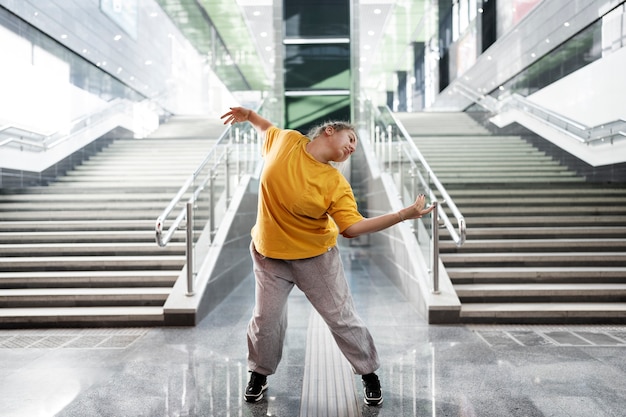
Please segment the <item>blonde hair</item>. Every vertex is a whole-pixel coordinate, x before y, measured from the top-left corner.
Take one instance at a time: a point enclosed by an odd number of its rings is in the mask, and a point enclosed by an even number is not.
[[[329,121],[331,122],[326,122],[320,125],[316,126],[309,130],[307,137],[312,140],[322,134],[327,127],[333,127],[335,131],[350,130],[356,133],[356,129],[354,125],[348,122],[342,121]]]

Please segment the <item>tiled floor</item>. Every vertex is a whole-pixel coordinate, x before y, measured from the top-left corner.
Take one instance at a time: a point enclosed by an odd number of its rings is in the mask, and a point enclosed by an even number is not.
[[[290,301],[289,327],[283,360],[276,374],[268,379],[270,385],[267,398],[256,404],[244,403],[242,393],[247,382],[245,329],[253,303],[253,281],[251,276],[196,328],[82,329],[19,330],[0,331],[0,417],[185,416],[302,416],[300,406],[306,363],[306,339],[311,309],[305,297],[295,289]],[[383,366],[379,371],[386,399],[380,408],[363,406],[358,377],[354,378],[360,416],[461,416],[466,417],[541,416],[622,417],[626,408],[626,326],[431,326],[417,315],[394,286],[364,257],[350,257],[350,248],[342,248],[345,265],[358,309],[376,340]]]

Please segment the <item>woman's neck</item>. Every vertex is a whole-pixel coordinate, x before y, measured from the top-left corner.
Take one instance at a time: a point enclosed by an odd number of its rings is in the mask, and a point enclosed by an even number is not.
[[[313,158],[322,163],[327,164],[331,161],[326,157],[324,151],[326,147],[318,145],[322,145],[320,139],[316,139],[309,142],[305,147],[306,150]]]

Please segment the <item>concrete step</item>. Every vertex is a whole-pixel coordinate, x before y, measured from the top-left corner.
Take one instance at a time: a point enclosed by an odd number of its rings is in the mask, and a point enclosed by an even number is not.
[[[139,191],[144,190],[144,191],[161,190],[164,192],[170,192],[167,190],[173,190],[178,191],[182,185],[181,180],[177,178],[161,179],[153,179],[147,178],[140,181],[133,181],[129,185],[128,178],[124,179],[112,180],[107,178],[99,181],[79,181],[71,184],[60,180],[53,183],[48,186],[50,190],[59,190],[68,191],[70,186],[76,192],[91,190],[96,193],[98,189],[118,190],[123,187],[126,190],[130,189]]]
[[[8,289],[29,288],[53,288],[76,287],[102,288],[119,287],[172,287],[180,274],[180,270],[158,270],[146,268],[142,270],[126,270],[122,269],[116,270],[77,270],[73,271],[65,270],[52,271],[50,270],[13,272],[15,271],[0,272],[0,288]]]
[[[121,269],[134,270],[149,270],[153,269],[172,270],[176,270],[180,271],[186,262],[185,256],[179,255],[121,256],[60,256],[38,257],[0,257],[0,271],[8,272],[27,271],[49,271],[53,270],[60,271],[99,270],[117,270]]]
[[[415,138],[415,142],[421,147],[437,150],[438,147],[443,146],[449,147],[454,146],[465,148],[470,152],[479,149],[504,149],[517,148],[531,150],[535,152],[541,152],[525,141],[516,136],[492,136],[476,134],[470,134],[468,135],[458,135],[454,136],[446,135],[438,135],[431,137],[423,135]]]
[[[134,170],[138,168],[144,169],[148,172],[156,172],[160,169],[169,170],[187,169],[193,171],[204,159],[209,151],[209,149],[191,148],[187,153],[183,153],[172,150],[164,149],[158,154],[151,153],[148,149],[127,150],[121,149],[110,149],[95,155],[84,161],[75,168],[79,171],[88,173],[90,169],[95,169],[107,167],[119,170],[108,172],[111,174],[117,173],[122,169],[126,169]]]
[[[105,165],[110,163],[116,166],[131,166],[135,164],[142,165],[149,169],[158,169],[159,166],[166,166],[171,165],[181,167],[186,167],[192,170],[203,160],[205,155],[209,152],[210,148],[205,149],[198,149],[187,154],[175,152],[162,151],[162,154],[151,154],[144,150],[131,151],[119,150],[117,152],[110,150],[104,154],[99,154],[92,157],[86,162],[86,166],[96,166]],[[175,155],[175,159],[171,158]]]
[[[114,141],[106,150],[106,152],[93,155],[89,160],[96,159],[105,160],[113,157],[120,156],[128,158],[132,158],[149,160],[154,159],[161,159],[169,154],[172,154],[182,158],[195,159],[202,159],[211,149],[214,145],[215,141],[204,141],[198,140],[184,141],[179,144],[172,144],[165,140],[146,142],[142,144],[132,143],[124,141]]]
[[[176,242],[168,244],[166,247],[158,247],[154,240],[151,242],[92,242],[70,243],[58,243],[54,242],[38,243],[0,244],[0,257],[63,256],[69,255],[74,256],[95,255],[104,256],[121,255],[130,256],[153,255],[184,255],[186,248],[185,242]]]
[[[149,154],[162,155],[164,150],[178,154],[190,153],[197,148],[207,148],[207,153],[218,140],[214,139],[200,137],[202,138],[169,138],[153,139],[149,138],[143,139],[120,139],[116,140],[109,145],[105,154],[98,154],[105,156],[117,150],[125,150],[129,151],[136,150],[140,150]]]
[[[476,122],[468,115],[464,113],[453,113],[447,112],[443,113],[430,112],[426,113],[394,113],[395,116],[412,136],[441,134],[440,135],[450,134],[466,135],[475,132],[481,134],[488,134],[487,130]]]
[[[580,196],[576,197],[570,196],[561,196],[557,197],[543,196],[536,196],[532,194],[515,196],[502,197],[498,196],[494,197],[484,196],[469,198],[465,197],[453,198],[454,203],[465,208],[480,207],[508,207],[523,206],[527,208],[540,206],[559,207],[574,205],[582,207],[600,207],[614,205],[626,205],[626,193],[622,195],[600,195]]]
[[[626,303],[560,303],[556,302],[550,303],[520,303],[508,302],[506,303],[466,303],[461,305],[460,317],[461,321],[467,323],[504,323],[537,324],[623,324],[626,319]]]
[[[520,283],[569,283],[573,284],[586,283],[621,283],[626,284],[626,266],[569,266],[565,265],[553,266],[516,266],[500,267],[492,265],[480,267],[460,265],[446,267],[446,271],[454,284],[464,284],[481,283],[485,284]]]
[[[163,200],[161,201],[100,201],[88,201],[84,202],[78,201],[73,203],[67,202],[30,203],[29,202],[4,204],[0,202],[0,213],[4,212],[6,213],[18,211],[40,211],[43,209],[50,211],[67,211],[65,210],[81,211],[97,209],[107,211],[111,210],[136,211],[152,210],[156,206],[161,206],[166,207],[170,200]]]
[[[82,184],[76,183],[70,185],[68,184],[51,183],[43,188],[32,187],[31,192],[40,192],[48,194],[64,194],[73,193],[80,195],[119,192],[121,188],[127,193],[132,194],[151,193],[160,193],[164,195],[170,195],[173,197],[179,190],[182,184],[167,184],[141,183],[136,184],[131,182],[124,184],[107,182],[99,184],[87,183]]]
[[[486,206],[482,207],[476,206],[468,206],[463,208],[463,213],[464,217],[473,219],[477,217],[485,217],[508,216],[517,214],[521,216],[529,217],[544,216],[553,216],[584,215],[588,216],[601,215],[617,215],[626,214],[626,205],[585,205],[579,206],[571,204],[569,205],[560,205],[558,206],[533,204],[535,205],[491,206]]]
[[[50,307],[28,308],[0,308],[0,328],[57,327],[136,327],[162,325],[164,321],[163,306],[124,306],[120,307]]]
[[[30,190],[25,190],[21,194],[0,195],[0,203],[4,205],[31,203],[29,204],[54,203],[62,203],[73,204],[77,202],[94,202],[98,203],[114,201],[156,202],[167,201],[168,203],[172,199],[168,196],[165,196],[161,193],[129,193],[125,192],[78,194],[69,190],[67,194],[59,193],[52,194],[27,192]]]
[[[213,138],[203,135],[195,137],[165,137],[159,138],[151,137],[139,139],[122,139],[114,141],[109,147],[109,149],[140,149],[159,154],[162,149],[169,149],[174,152],[183,152],[188,151],[190,147],[210,147],[217,142],[217,138]]]
[[[439,179],[444,185],[452,190],[460,186],[474,186],[474,188],[490,187],[495,186],[518,185],[522,187],[532,188],[538,185],[548,186],[578,184],[584,183],[584,179],[573,175],[553,175],[544,177],[538,176],[514,176],[510,175],[506,176],[483,175],[465,176],[460,173],[457,175],[449,175]]]
[[[129,172],[124,175],[116,174],[103,175],[95,174],[76,176],[67,176],[58,179],[55,183],[57,187],[64,185],[78,184],[78,185],[95,183],[99,184],[106,183],[128,183],[129,175],[133,175],[133,182],[138,183],[144,183],[156,181],[159,184],[168,184],[174,182],[178,183],[179,187],[184,183],[193,172],[169,173],[156,172],[154,173],[134,173]]]
[[[498,228],[503,227],[553,227],[557,226],[568,227],[579,227],[583,228],[587,227],[610,226],[621,227],[626,226],[626,215],[594,215],[578,216],[569,214],[561,216],[555,215],[549,216],[545,215],[493,216],[473,217],[465,220],[469,228],[483,228],[491,226]]]
[[[511,238],[515,239],[528,238],[545,238],[549,239],[564,238],[588,238],[597,237],[618,238],[622,239],[626,238],[626,226],[614,226],[559,227],[552,227],[548,226],[542,227],[473,227],[467,230],[467,236],[468,240],[481,239],[498,239]],[[444,238],[449,235],[446,229],[442,229],[440,237]]]
[[[583,198],[609,196],[616,196],[618,197],[626,195],[626,188],[622,187],[612,187],[588,184],[586,183],[581,183],[557,188],[544,188],[536,187],[532,190],[507,186],[498,188],[494,187],[481,189],[478,193],[476,189],[465,189],[461,188],[452,190],[451,194],[453,198],[466,198],[472,200],[487,198],[527,198],[561,198],[565,197],[572,198]]]
[[[419,146],[431,150],[438,150],[441,146],[449,147],[453,146],[471,152],[475,152],[479,150],[502,149],[522,149],[540,153],[544,153],[535,148],[530,144],[522,139],[518,136],[498,136],[494,137],[486,135],[473,134],[469,135],[460,135],[452,136],[440,135],[429,137],[423,135],[415,138],[415,143]]]
[[[131,210],[121,211],[112,209],[100,210],[95,209],[90,211],[76,210],[64,210],[48,211],[48,210],[13,212],[2,213],[3,220],[18,222],[26,222],[38,220],[42,222],[54,221],[73,220],[78,221],[91,220],[95,221],[100,220],[118,220],[143,221],[148,222],[153,219],[152,229],[157,218],[165,207],[155,207],[150,210],[135,211]],[[194,218],[201,220],[208,218],[208,213],[203,213],[204,215],[200,214]]]
[[[34,186],[29,188],[29,193],[58,194],[75,194],[79,196],[94,194],[104,194],[119,193],[121,189],[128,194],[153,194],[158,193],[162,195],[173,196],[178,192],[182,185],[181,183],[174,184],[171,182],[164,184],[153,182],[136,183],[127,181],[126,183],[109,182],[105,183],[71,183],[73,184],[52,183],[46,186]],[[218,185],[222,182],[217,181]],[[216,179],[221,179],[221,176]]]
[[[534,252],[531,251],[527,252],[485,253],[442,253],[440,256],[446,267],[472,266],[476,267],[497,266],[501,267],[508,266],[544,267],[561,265],[586,267],[594,265],[601,266],[626,266],[626,252]]]
[[[119,287],[117,288],[36,288],[14,289],[0,289],[0,308],[51,307],[85,307],[108,306],[163,306],[172,288],[160,287]]]
[[[102,219],[96,220],[76,220],[72,219],[60,220],[48,220],[44,221],[36,220],[0,221],[0,233],[11,232],[53,232],[57,231],[61,232],[76,231],[87,232],[92,231],[96,232],[119,231],[139,229],[146,230],[154,230],[156,221],[156,218],[152,219],[135,219],[131,220],[125,219],[116,219],[106,220]]]
[[[543,238],[539,239],[468,239],[460,249],[453,242],[447,241],[440,242],[440,253],[465,253],[484,252],[488,251],[493,253],[500,252],[546,251],[559,252],[577,251],[581,252],[598,251],[598,250],[607,252],[614,251],[626,252],[626,239],[622,238],[570,238],[552,239]]]
[[[37,243],[45,244],[52,243],[63,244],[74,243],[115,242],[126,243],[133,242],[154,244],[155,240],[155,232],[146,228],[142,230],[119,230],[115,231],[91,230],[55,231],[38,231],[4,232],[0,233],[0,244],[17,243],[23,244],[28,243],[36,244]],[[183,242],[185,238],[184,232],[173,236],[172,242]]]
[[[464,162],[463,164],[453,163],[446,165],[438,163],[433,164],[429,164],[433,170],[437,170],[444,171],[448,174],[456,173],[460,175],[474,176],[477,173],[503,173],[507,174],[513,169],[504,162],[500,165],[488,163],[478,163]],[[566,168],[558,165],[551,165],[539,163],[535,164],[523,163],[517,163],[521,166],[513,168],[518,175],[528,176],[530,174],[540,175],[541,173],[548,174],[570,174]]]
[[[581,283],[574,285],[570,284],[542,283],[529,283],[513,284],[455,284],[455,289],[462,303],[526,302],[626,302],[626,283]]]
[[[110,163],[103,163],[99,164],[93,163],[89,165],[81,165],[76,167],[71,171],[67,173],[65,177],[74,178],[79,178],[86,174],[93,176],[98,175],[102,176],[111,175],[114,170],[119,170],[123,169],[130,177],[136,173],[140,174],[183,175],[190,176],[197,166],[197,162],[191,165],[187,164],[181,166],[177,165],[171,165],[151,167],[145,165],[149,164],[137,161],[133,163],[116,164]]]
[[[514,171],[506,170],[498,171],[498,178],[493,178],[494,170],[459,170],[443,172],[436,175],[443,183],[454,180],[463,179],[474,182],[480,180],[487,182],[505,182],[522,183],[532,181],[549,181],[571,179],[583,180],[571,171],[545,171],[535,170],[524,172]]]
[[[451,166],[450,164],[456,162],[466,162],[477,165],[485,164],[488,161],[495,160],[500,167],[503,162],[509,161],[518,162],[525,161],[532,165],[540,165],[545,164],[551,166],[559,165],[549,156],[531,146],[503,145],[505,146],[486,144],[482,146],[478,146],[474,143],[466,144],[443,144],[439,143],[433,144],[431,146],[416,142],[416,145],[420,153],[428,160],[432,160],[433,164],[442,163]],[[454,152],[449,155],[442,154],[438,149],[443,146],[448,147],[454,147]]]
[[[469,158],[461,165],[456,161],[441,157],[434,156],[428,160],[430,168],[444,170],[455,170],[467,168],[477,168],[481,167],[486,169],[488,168],[496,170],[506,168],[518,170],[527,170],[535,168],[546,169],[554,169],[567,170],[567,168],[562,166],[556,161],[549,158],[533,157],[514,160],[502,159],[498,159],[491,161],[476,160],[475,158]]]
[[[19,212],[10,212],[2,213],[3,221],[34,221],[38,220],[43,222],[53,220],[105,220],[143,220],[156,219],[164,208],[153,208],[150,210],[136,211],[122,211],[114,210],[110,208],[106,210],[93,210],[89,211],[77,210],[69,210],[49,211],[42,207],[40,210],[23,211]]]
[[[534,165],[539,161],[545,161],[552,160],[543,152],[538,150],[527,144],[485,143],[472,142],[464,143],[460,142],[456,143],[443,143],[439,141],[431,143],[425,143],[422,141],[416,141],[417,148],[427,159],[432,157],[434,161],[439,161],[444,160],[439,148],[444,147],[454,147],[455,152],[449,155],[449,161],[453,161],[468,160],[472,159],[476,162],[492,158],[500,154],[500,161],[512,160],[527,159],[532,159]]]

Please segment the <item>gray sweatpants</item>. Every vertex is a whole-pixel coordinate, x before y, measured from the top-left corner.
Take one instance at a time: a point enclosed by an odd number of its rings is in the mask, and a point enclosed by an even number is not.
[[[250,370],[269,376],[274,373],[281,359],[287,323],[287,301],[294,284],[302,291],[329,327],[332,334],[339,348],[351,365],[355,373],[363,375],[373,372],[379,367],[379,359],[372,337],[355,310],[353,301],[346,280],[338,248],[334,247],[324,254],[312,258],[296,260],[281,260],[264,257],[255,250],[254,243],[250,248],[254,265],[256,300],[254,311],[247,330],[248,346],[248,364]]]

